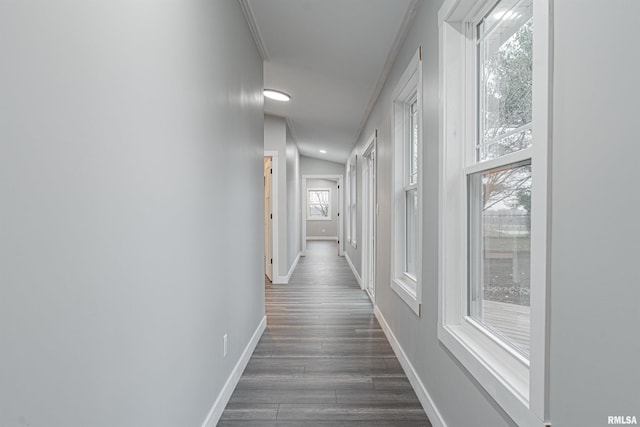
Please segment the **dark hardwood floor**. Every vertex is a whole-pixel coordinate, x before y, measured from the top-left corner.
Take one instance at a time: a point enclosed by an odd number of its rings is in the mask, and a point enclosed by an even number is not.
[[[345,259],[337,255],[337,243],[328,241],[308,241],[307,256],[301,258],[289,284],[279,285],[266,284],[267,327],[220,420],[218,426],[386,426],[432,426],[419,402],[374,315],[372,305],[367,295],[359,287]]]

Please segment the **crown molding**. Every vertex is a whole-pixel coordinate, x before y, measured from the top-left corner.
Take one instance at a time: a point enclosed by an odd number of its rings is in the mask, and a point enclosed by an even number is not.
[[[263,61],[268,61],[270,57],[268,53],[261,33],[251,6],[250,0],[238,0],[241,6],[247,21],[250,30],[253,37],[258,50]]]
[[[380,74],[376,85],[360,123],[355,135],[354,145],[357,143],[365,126],[382,90],[396,58],[406,38],[417,12],[417,8],[420,0],[412,0],[409,5],[400,27],[392,45],[389,51],[383,68]]]

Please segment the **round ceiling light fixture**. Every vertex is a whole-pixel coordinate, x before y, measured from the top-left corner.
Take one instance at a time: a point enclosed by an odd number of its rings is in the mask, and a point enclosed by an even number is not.
[[[264,92],[264,96],[277,101],[281,101],[285,102],[290,100],[292,98],[287,93],[280,91],[272,89],[264,89],[263,94]]]
[[[322,149],[320,149],[319,152],[323,154],[325,154],[328,152],[326,150]]]

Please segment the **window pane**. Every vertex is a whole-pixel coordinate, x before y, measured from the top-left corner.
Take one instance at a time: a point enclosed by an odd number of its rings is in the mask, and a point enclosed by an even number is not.
[[[329,190],[309,190],[308,195],[309,217],[329,218]]]
[[[529,355],[530,323],[530,236],[531,200],[531,169],[530,160],[516,164],[474,174],[469,176],[469,299],[468,314],[501,337],[508,343],[525,355]]]
[[[480,161],[496,158],[529,147],[532,141],[530,126],[532,118],[532,46],[533,34],[532,1],[526,0],[513,7],[512,2],[502,1],[483,20],[478,26],[478,52],[479,56],[478,67],[478,121],[479,128],[477,158]]]
[[[405,253],[405,270],[412,278],[416,279],[416,253],[417,231],[416,227],[417,221],[418,204],[417,189],[415,188],[406,191],[406,236],[405,240],[406,244]]]
[[[410,104],[410,129],[409,152],[409,175],[408,184],[412,185],[417,183],[418,167],[418,115],[417,100]]]

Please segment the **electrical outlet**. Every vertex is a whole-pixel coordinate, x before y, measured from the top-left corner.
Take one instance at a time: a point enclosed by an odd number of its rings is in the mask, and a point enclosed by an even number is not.
[[[227,355],[228,349],[228,335],[226,334],[224,334],[223,339],[223,349],[224,357],[228,356]]]

